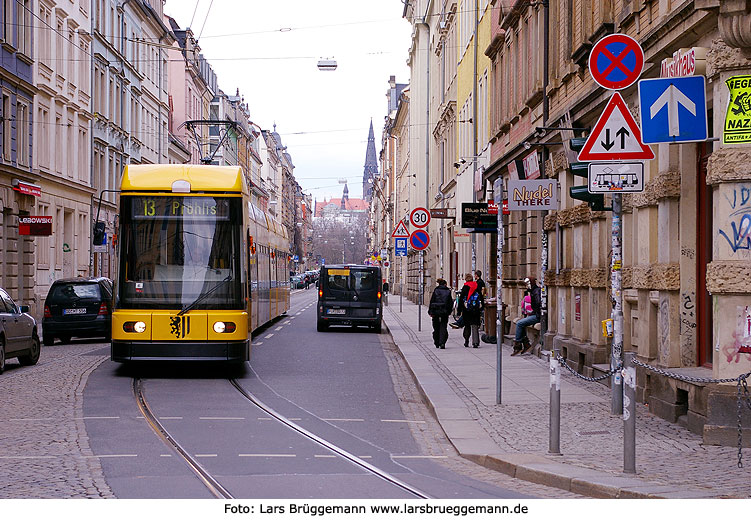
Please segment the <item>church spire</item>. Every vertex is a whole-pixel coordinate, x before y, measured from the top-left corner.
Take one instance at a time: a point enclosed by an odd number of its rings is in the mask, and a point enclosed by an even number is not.
[[[371,119],[368,138],[363,178],[363,198],[369,201],[372,197],[373,188],[373,184],[370,180],[375,179],[378,169],[376,153],[374,133],[372,119]]]
[[[346,204],[349,199],[349,195],[348,188],[346,182],[345,182],[343,190],[342,199],[341,198],[340,209],[342,210],[346,210],[347,208]]]

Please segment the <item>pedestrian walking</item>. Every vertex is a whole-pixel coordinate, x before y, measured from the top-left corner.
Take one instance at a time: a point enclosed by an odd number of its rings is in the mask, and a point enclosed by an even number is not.
[[[525,317],[518,321],[516,325],[516,331],[513,351],[512,356],[527,352],[531,346],[526,332],[526,328],[539,322],[541,315],[541,289],[537,284],[535,278],[527,277],[524,281],[526,287],[525,296],[529,294],[531,312]],[[522,308],[525,309],[526,302],[523,299]]]
[[[447,281],[439,277],[436,288],[433,290],[428,309],[428,315],[432,317],[433,335],[434,344],[436,348],[445,349],[445,345],[448,339],[448,332],[447,328],[449,316],[453,308],[453,301],[451,291],[447,286]]]
[[[486,296],[487,292],[486,285],[483,279],[482,278],[482,273],[479,269],[474,272],[475,277],[475,281],[477,284],[478,289],[483,297],[483,298]]]
[[[384,279],[382,287],[382,291],[383,301],[384,305],[388,305],[388,301],[389,283],[385,280]]]
[[[469,347],[470,334],[472,338],[472,344],[475,349],[480,346],[479,329],[481,321],[483,301],[482,291],[478,289],[477,282],[474,281],[472,274],[468,273],[465,276],[465,282],[461,290],[458,304],[464,325],[463,334],[465,342],[463,346]]]

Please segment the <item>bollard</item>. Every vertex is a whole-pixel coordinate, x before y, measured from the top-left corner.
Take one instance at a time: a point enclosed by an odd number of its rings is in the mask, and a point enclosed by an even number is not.
[[[636,356],[634,352],[624,352],[624,358],[623,381],[623,409],[624,431],[624,473],[632,474],[636,473],[635,449],[636,406],[636,371],[633,362]]]
[[[550,410],[549,433],[549,454],[560,455],[560,385],[561,375],[560,364],[557,358],[558,354],[558,350],[554,349],[551,353],[549,364],[550,366]]]

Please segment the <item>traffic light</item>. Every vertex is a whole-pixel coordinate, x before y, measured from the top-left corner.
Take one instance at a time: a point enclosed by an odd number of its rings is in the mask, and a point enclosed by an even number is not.
[[[588,192],[588,185],[583,185],[581,186],[573,186],[569,188],[569,194],[573,199],[587,202],[591,210],[596,211],[603,211],[610,210],[610,208],[605,209],[604,202],[604,194],[592,194]]]
[[[570,169],[574,175],[587,178],[588,176],[588,172],[589,162],[574,162],[570,164]],[[578,153],[584,146],[588,138],[589,137],[578,137],[570,140],[570,146],[572,150]]]
[[[105,244],[105,222],[100,221],[95,223],[93,233],[93,245],[101,245]]]

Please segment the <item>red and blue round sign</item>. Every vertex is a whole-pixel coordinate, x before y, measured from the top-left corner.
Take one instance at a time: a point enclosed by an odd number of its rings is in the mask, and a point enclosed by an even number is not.
[[[416,230],[411,233],[409,238],[411,246],[416,250],[421,251],[427,249],[429,245],[430,241],[430,237],[427,231],[423,230]]]
[[[589,59],[589,70],[595,82],[604,88],[612,90],[621,90],[633,84],[638,79],[642,72],[644,64],[644,55],[640,44],[630,36],[623,34],[612,34],[603,38],[596,43],[591,52]]]

